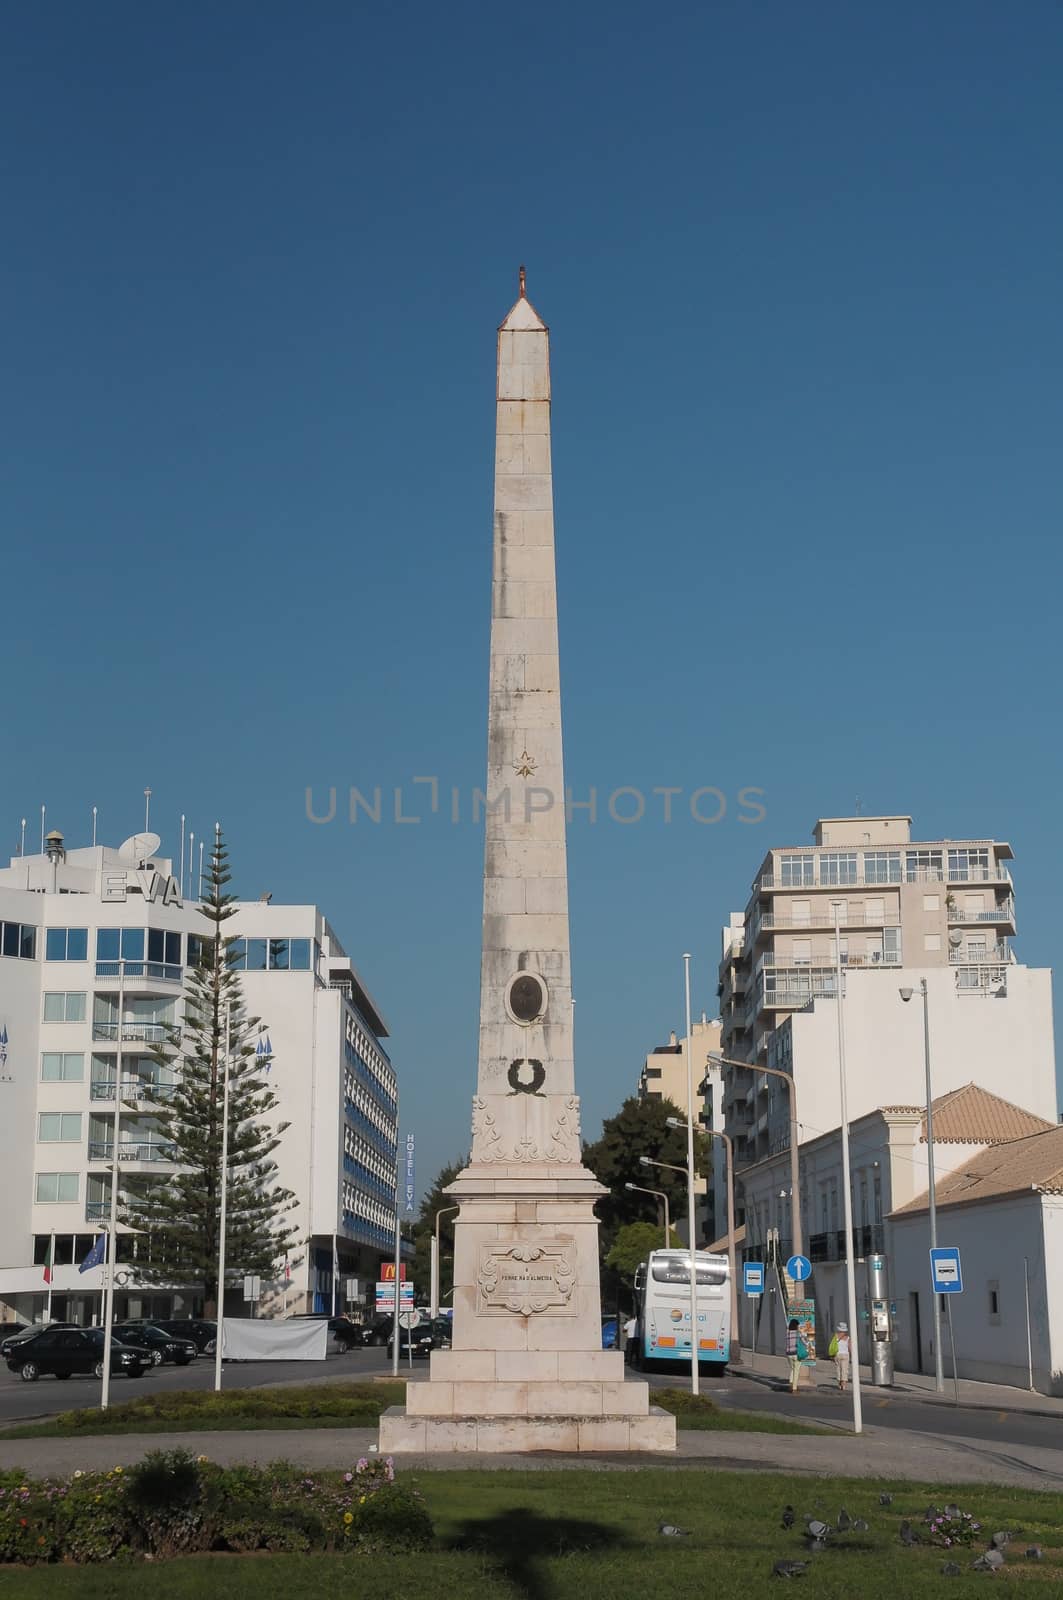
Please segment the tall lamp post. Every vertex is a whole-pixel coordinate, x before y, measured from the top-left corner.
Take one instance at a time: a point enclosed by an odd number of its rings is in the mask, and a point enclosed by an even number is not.
[[[688,1196],[688,1225],[691,1337],[691,1378],[693,1395],[699,1394],[699,1356],[700,1346],[697,1317],[696,1212],[694,1157],[694,1088],[692,1046],[690,954],[686,952],[683,956],[685,988],[687,1103],[686,1127],[687,1143]]]
[[[800,1201],[799,1178],[799,1128],[796,1086],[792,1075],[775,1068],[768,1068],[726,1057],[722,1052],[709,1052],[709,1060],[713,1065],[743,1068],[781,1079],[786,1084],[790,1099],[790,1153],[791,1215],[792,1245],[794,1254],[803,1255],[803,1230]]]
[[[221,1391],[224,1332],[224,1296],[225,1290],[228,1166],[230,1066],[230,1044],[231,1006],[225,1003],[225,1014],[223,1077],[223,1107],[220,1182],[221,1186],[220,1199],[217,1303],[217,1321],[215,1359],[215,1391]]]
[[[653,1196],[661,1201],[663,1207],[665,1248],[669,1247],[670,1241],[670,1223],[669,1200],[666,1192],[652,1189],[629,1182],[626,1182],[624,1186],[627,1191],[639,1192]]]
[[[430,1283],[430,1315],[433,1320],[439,1316],[440,1284],[440,1222],[444,1216],[455,1214],[460,1210],[460,1206],[441,1208],[436,1214],[433,1238],[431,1242]]]
[[[926,1134],[928,1161],[928,1198],[930,1250],[937,1247],[937,1231],[931,1064],[928,994],[927,981],[925,977],[920,980],[921,997],[923,1002]],[[933,1323],[935,1378],[935,1390],[940,1393],[944,1392],[943,1356],[941,1338],[941,1319],[940,1296],[933,1292]],[[901,1000],[906,1003],[911,1000],[914,992],[911,987],[902,987],[899,991]]]
[[[117,1268],[117,1225],[119,1174],[119,1141],[122,1098],[122,1048],[124,1028],[124,987],[125,961],[118,960],[118,975],[116,1045],[110,1203],[109,1208],[104,1325],[103,1367],[101,1395],[101,1410],[106,1410],[109,1403],[114,1314],[115,1279]]]
[[[862,1432],[862,1424],[857,1314],[850,1163],[850,1145],[847,1100],[843,1000],[843,972],[840,926],[843,901],[832,901],[834,914],[839,1083],[840,1099],[843,1203],[845,1238],[853,1423],[854,1435]]]
[[[699,1344],[697,1334],[696,1295],[696,1253],[692,1244],[689,1252],[691,1287],[691,1365],[692,1393],[699,1394]],[[639,1160],[641,1165],[672,1171],[687,1179],[689,1194],[693,1193],[694,1176],[691,1169],[641,1156]],[[678,1128],[684,1126],[678,1118],[668,1118],[668,1125]]]
[[[725,1145],[727,1168],[727,1197],[728,1219],[727,1249],[731,1287],[731,1310],[732,1340],[741,1350],[738,1324],[738,1301],[734,1215],[734,1180],[733,1143],[730,1136],[721,1130],[705,1129],[707,1136],[720,1139]],[[677,1128],[683,1126],[678,1118],[668,1118],[668,1125]]]

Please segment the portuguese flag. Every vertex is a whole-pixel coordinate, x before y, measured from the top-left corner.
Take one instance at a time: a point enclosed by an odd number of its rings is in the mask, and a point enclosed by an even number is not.
[[[44,1265],[43,1276],[44,1282],[49,1285],[52,1283],[53,1277],[54,1234],[50,1236]]]

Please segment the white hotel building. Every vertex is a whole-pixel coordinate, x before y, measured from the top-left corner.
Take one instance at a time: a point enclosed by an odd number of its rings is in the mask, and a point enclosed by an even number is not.
[[[122,846],[63,850],[61,836],[52,835],[51,854],[15,857],[0,873],[0,1186],[4,1219],[0,1248],[0,1317],[41,1318],[45,1304],[44,1261],[54,1235],[53,1317],[86,1323],[99,1316],[102,1271],[77,1272],[98,1223],[109,1215],[119,1029],[121,1033],[118,1146],[123,1169],[164,1179],[173,1168],[156,1117],[172,1086],[150,1054],[167,1026],[180,1021],[189,939],[207,931],[197,904],[182,897],[170,859],[140,853],[158,844],[150,834]],[[279,1102],[271,1120],[289,1123],[276,1154],[278,1183],[294,1192],[299,1206],[290,1218],[301,1243],[289,1262],[290,1279],[262,1302],[261,1313],[332,1309],[334,1248],[339,1262],[336,1303],[343,1308],[351,1278],[370,1288],[394,1242],[397,1123],[397,1078],[382,1043],[388,1030],[372,997],[318,907],[239,902],[225,932],[235,936],[246,1008],[263,1022],[261,1046],[270,1046],[269,1082]],[[200,1290],[138,1286],[134,1276],[116,1295],[119,1316],[201,1313]],[[227,1310],[242,1310],[240,1291],[229,1290]],[[124,966],[122,1016],[118,1015],[119,962]]]

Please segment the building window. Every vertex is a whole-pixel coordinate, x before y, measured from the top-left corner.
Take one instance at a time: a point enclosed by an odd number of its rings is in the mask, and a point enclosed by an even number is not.
[[[79,1173],[37,1173],[35,1195],[37,1203],[76,1203],[79,1197]]]
[[[42,1068],[41,1075],[42,1081],[83,1081],[84,1053],[54,1052],[44,1052],[42,1056]]]
[[[191,968],[197,968],[207,963],[210,959],[212,947],[212,941],[204,936],[190,933],[187,937],[187,965]]]
[[[49,928],[46,932],[46,961],[87,961],[88,933],[87,928]]]
[[[820,876],[819,880],[821,885],[837,885],[854,884],[858,881],[857,862],[857,852],[825,852],[819,856]]]
[[[4,956],[31,960],[35,958],[36,950],[36,928],[31,925],[3,922],[0,926],[0,952]]]
[[[936,894],[924,894],[923,899],[923,911],[929,913],[935,913],[940,911],[940,896]]]
[[[901,882],[901,864],[899,851],[864,851],[863,856],[865,884],[888,884]]]
[[[907,882],[934,881],[941,881],[943,877],[943,856],[941,850],[921,849],[905,851],[905,876]]]
[[[924,950],[928,952],[941,950],[941,936],[938,932],[924,935]]]
[[[785,886],[798,887],[814,885],[814,858],[809,855],[782,855],[780,862],[781,885]]]
[[[989,852],[987,848],[959,848],[948,850],[948,872],[950,881],[986,881],[989,877]]]
[[[172,967],[181,965],[181,936],[179,932],[169,931],[150,927],[147,931],[147,955],[149,963],[163,964]]]
[[[84,1022],[86,1015],[86,996],[84,992],[46,992],[44,996],[43,1017],[44,1022]]]
[[[792,959],[795,965],[810,964],[812,957],[812,939],[793,939],[792,944]]]
[[[42,1112],[39,1116],[38,1135],[38,1142],[79,1142],[81,1137],[81,1113],[46,1113]]]
[[[288,939],[241,938],[233,940],[231,948],[231,965],[234,970],[247,971],[309,971],[311,967],[310,939]]]

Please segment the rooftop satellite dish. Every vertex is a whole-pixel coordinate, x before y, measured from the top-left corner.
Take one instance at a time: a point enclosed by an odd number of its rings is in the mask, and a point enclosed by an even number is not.
[[[949,943],[953,948],[957,948],[963,943],[963,933],[959,930],[955,929],[949,932]]]
[[[125,840],[119,848],[118,855],[124,861],[139,863],[150,858],[161,844],[161,837],[154,833],[147,832],[134,835]]]

